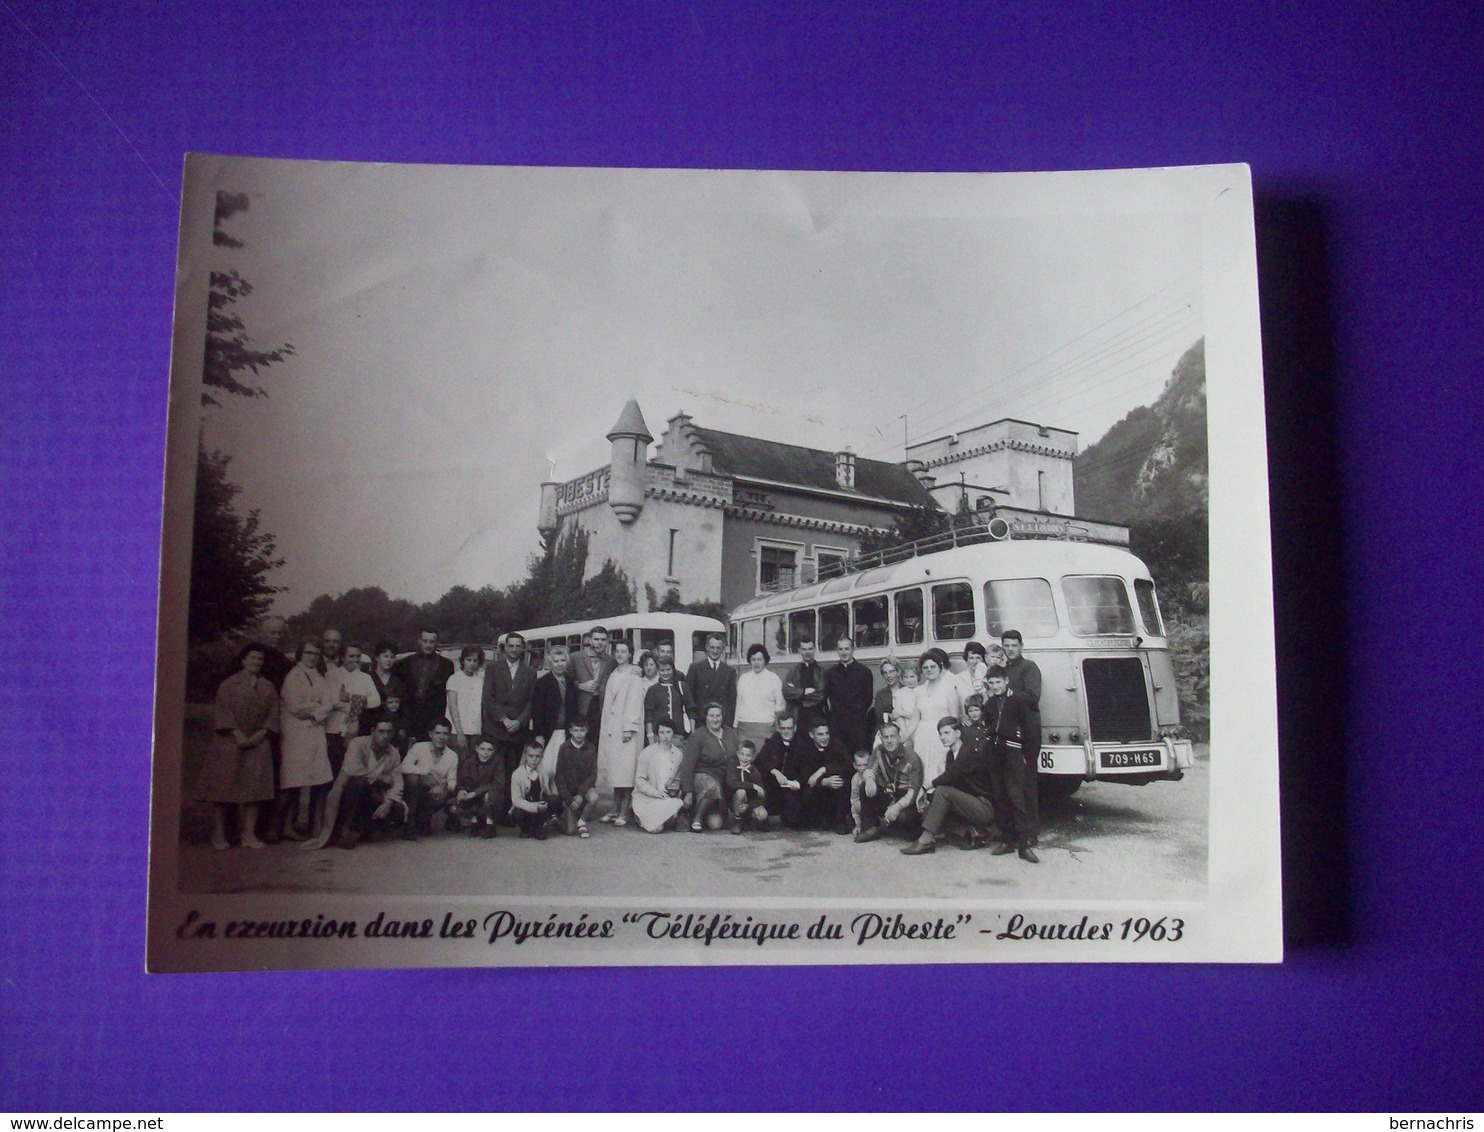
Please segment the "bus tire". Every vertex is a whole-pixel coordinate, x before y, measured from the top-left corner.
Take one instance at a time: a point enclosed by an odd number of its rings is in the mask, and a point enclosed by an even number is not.
[[[1038,780],[1038,795],[1042,804],[1061,802],[1071,798],[1082,785],[1082,778],[1066,775],[1039,775]]]

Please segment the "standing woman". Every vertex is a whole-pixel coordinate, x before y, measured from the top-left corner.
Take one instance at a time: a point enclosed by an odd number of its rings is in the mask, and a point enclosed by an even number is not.
[[[327,751],[325,722],[332,708],[326,679],[316,670],[321,658],[321,647],[315,640],[306,640],[300,644],[296,657],[297,664],[285,678],[281,694],[282,761],[272,841],[286,836],[294,840],[307,840],[311,833],[311,793],[313,787],[331,782],[332,776]],[[286,820],[297,799],[297,815],[293,826],[286,828]]]
[[[220,851],[229,848],[225,819],[229,807],[237,809],[242,846],[255,849],[264,847],[254,832],[260,803],[274,799],[272,752],[268,737],[279,728],[279,700],[271,682],[261,675],[267,655],[266,645],[251,642],[237,654],[238,670],[221,684],[216,694],[213,741],[207,751],[198,784],[199,800],[215,803],[211,845]]]
[[[950,671],[948,657],[942,649],[932,648],[923,654],[919,662],[922,681],[916,692],[919,721],[914,733],[913,746],[923,765],[925,783],[930,783],[945,771],[947,763],[947,751],[938,733],[938,722],[947,717],[960,718],[962,714],[962,697],[959,683]]]
[[[652,651],[646,650],[640,653],[638,660],[638,665],[642,673],[644,686],[646,690],[658,682],[659,674],[659,668],[658,659]]]
[[[383,640],[375,645],[370,676],[383,706],[391,696],[397,697],[402,708],[409,703],[408,691],[400,678],[392,672],[397,658],[397,646],[391,641]],[[360,734],[370,734],[378,718],[377,712],[362,713],[360,728]],[[406,725],[400,710],[397,719],[393,720],[399,730]]]
[[[736,725],[739,741],[752,741],[755,751],[761,751],[765,742],[775,733],[777,720],[787,707],[780,677],[766,667],[771,658],[765,646],[755,642],[747,651],[748,668],[740,674],[737,680]]]
[[[874,694],[871,717],[871,729],[874,748],[879,746],[879,730],[884,723],[896,722],[895,703],[895,692],[901,689],[901,673],[899,664],[894,658],[888,657],[880,664],[880,673],[885,685]]]
[[[600,820],[620,826],[626,825],[631,812],[631,797],[643,732],[645,687],[640,669],[630,662],[631,651],[628,643],[620,638],[611,646],[615,664],[604,693],[598,751],[598,788],[612,787],[615,799],[613,810]]]

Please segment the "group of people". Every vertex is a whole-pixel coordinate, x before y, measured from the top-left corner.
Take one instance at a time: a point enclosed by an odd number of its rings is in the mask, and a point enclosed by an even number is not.
[[[300,643],[292,659],[279,650],[282,622],[272,621],[238,654],[237,669],[221,683],[196,797],[215,806],[211,844],[226,850],[234,821],[241,845],[256,849],[288,838],[314,850],[392,833],[410,841],[431,834],[438,814],[445,830],[490,839],[503,825],[540,841],[554,832],[588,839],[592,822],[637,826],[648,832],[768,829],[776,818],[791,830],[829,830],[865,843],[891,833],[907,837],[910,856],[933,852],[940,836],[952,832],[967,849],[988,845],[1034,863],[1039,820],[1036,786],[1041,676],[1012,629],[991,649],[971,641],[956,675],[945,652],[931,648],[915,662],[883,660],[881,689],[847,636],[836,641],[837,663],[820,665],[812,639],[795,642],[802,661],[781,678],[763,644],[751,644],[740,673],[724,662],[724,637],[709,635],[704,654],[681,675],[668,643],[635,657],[628,641],[594,625],[575,654],[554,645],[537,672],[518,633],[507,633],[492,658],[476,645],[463,648],[458,665],[438,653],[438,631],[425,628],[408,656],[387,640],[367,652],[334,629]]]

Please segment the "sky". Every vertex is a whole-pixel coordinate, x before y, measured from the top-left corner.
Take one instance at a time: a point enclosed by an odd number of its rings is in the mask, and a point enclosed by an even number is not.
[[[260,375],[266,398],[228,398],[200,420],[206,442],[233,456],[231,475],[284,556],[277,612],[294,614],[320,595],[369,584],[421,603],[455,586],[505,585],[521,577],[535,548],[539,483],[576,477],[608,462],[606,434],[629,397],[636,397],[656,438],[681,409],[705,427],[900,461],[904,434],[923,440],[1010,415],[1077,431],[1084,449],[1133,408],[1155,400],[1179,356],[1203,334],[1201,201],[1210,179],[1187,185],[1179,171],[1026,175],[773,173],[400,166],[193,157],[187,179],[177,316],[176,387],[200,383],[191,366],[209,270],[237,269],[255,289],[237,308],[258,348],[292,343],[294,355]],[[217,190],[249,193],[252,206],[225,224],[243,248],[212,246],[211,205]],[[174,396],[175,413],[189,412],[190,397]]]

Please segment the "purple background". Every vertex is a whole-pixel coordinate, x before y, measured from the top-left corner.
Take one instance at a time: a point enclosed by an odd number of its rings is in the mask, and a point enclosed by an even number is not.
[[[5,755],[0,804],[0,1110],[510,1106],[1478,1109],[1481,1091],[1479,624],[1479,413],[1484,10],[1478,5],[1226,4],[1194,16],[1179,4],[916,5],[370,5],[348,14],[311,4],[7,2],[0,14],[0,689]],[[399,162],[986,171],[1250,162],[1257,183],[1277,562],[1289,959],[1281,966],[418,972],[149,977],[142,972],[151,691],[163,439],[180,167],[186,150]]]

